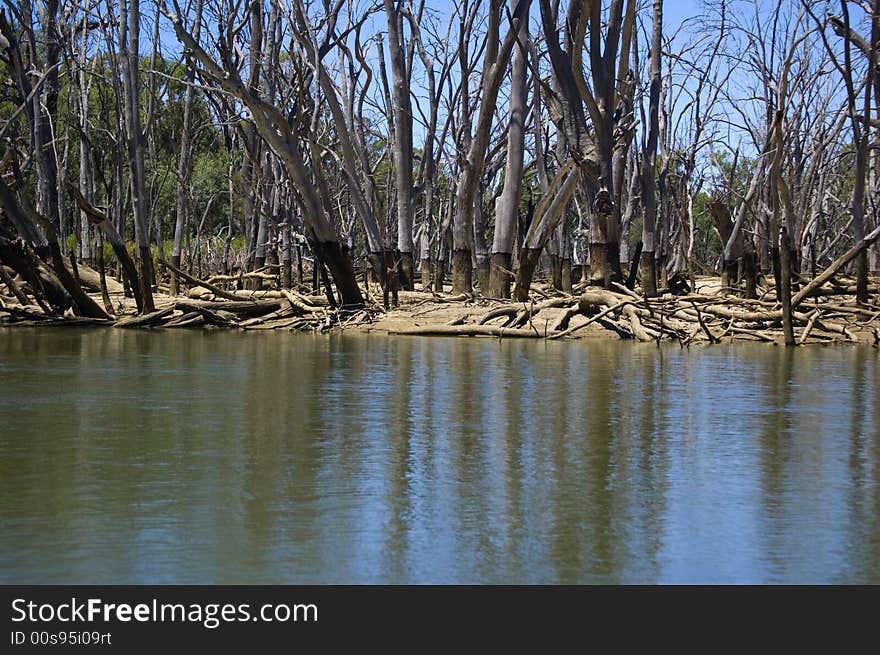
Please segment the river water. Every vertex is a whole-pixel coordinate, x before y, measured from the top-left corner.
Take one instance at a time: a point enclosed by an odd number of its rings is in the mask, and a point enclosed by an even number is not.
[[[551,342],[173,331],[20,329],[0,331],[0,583],[880,583],[880,351],[868,348],[782,348],[765,345],[677,347],[607,341]]]

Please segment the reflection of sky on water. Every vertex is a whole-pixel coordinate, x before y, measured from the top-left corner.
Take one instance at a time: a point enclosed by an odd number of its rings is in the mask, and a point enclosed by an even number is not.
[[[90,332],[9,331],[0,345],[0,530],[0,582],[880,582],[879,413],[874,391],[880,374],[877,350],[848,348],[783,349],[768,346],[662,347],[613,342],[548,343],[498,340],[131,332],[110,330]]]

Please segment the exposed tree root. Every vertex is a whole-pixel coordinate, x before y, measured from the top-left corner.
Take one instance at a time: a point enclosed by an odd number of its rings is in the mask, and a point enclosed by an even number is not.
[[[521,302],[461,295],[452,297],[420,292],[400,292],[401,307],[387,313],[379,304],[355,308],[331,308],[324,296],[308,296],[288,289],[255,291],[227,290],[181,272],[180,278],[193,285],[185,297],[157,297],[158,311],[133,317],[134,308],[115,293],[121,315],[117,322],[59,316],[33,304],[22,305],[33,293],[27,282],[6,273],[9,295],[0,296],[0,325],[111,325],[128,328],[165,328],[315,331],[373,329],[401,335],[480,336],[499,338],[538,338],[556,340],[586,333],[647,342],[667,340],[677,342],[683,347],[696,343],[711,344],[741,340],[783,344],[782,308],[771,300],[748,299],[723,293],[664,294],[648,299],[618,284],[613,290],[585,287],[580,297],[545,290],[536,301]],[[838,279],[821,284],[804,281],[800,311],[791,311],[797,344],[823,344],[839,342],[880,343],[880,305],[856,303],[847,283],[837,287]],[[217,283],[231,282],[234,276],[214,276]]]

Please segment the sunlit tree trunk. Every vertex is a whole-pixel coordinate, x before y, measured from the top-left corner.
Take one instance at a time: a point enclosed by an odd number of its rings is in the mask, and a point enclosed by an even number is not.
[[[525,126],[528,92],[527,77],[528,67],[526,45],[528,41],[528,21],[523,21],[512,57],[508,132],[507,137],[506,164],[503,190],[495,205],[495,223],[491,256],[490,278],[487,293],[490,297],[509,298],[512,266],[511,259],[517,229],[522,182],[525,147]]]
[[[130,171],[130,182],[135,230],[135,238],[140,262],[140,283],[144,306],[143,310],[146,314],[155,310],[152,289],[153,272],[150,244],[148,208],[149,204],[145,184],[144,156],[145,142],[141,124],[140,107],[139,41],[140,27],[140,0],[122,0],[120,4],[120,50],[123,54],[123,71],[125,119]]]
[[[187,216],[188,210],[187,203],[190,185],[192,126],[192,107],[194,91],[193,85],[195,77],[194,71],[191,67],[187,67],[185,78],[186,85],[181,129],[180,152],[177,171],[176,215],[171,256],[172,263],[175,268],[180,269],[182,252],[183,236],[187,228]],[[193,35],[197,41],[200,35],[203,3],[204,0],[195,0]],[[172,270],[170,281],[170,293],[176,296],[179,292],[179,282],[176,274]]]

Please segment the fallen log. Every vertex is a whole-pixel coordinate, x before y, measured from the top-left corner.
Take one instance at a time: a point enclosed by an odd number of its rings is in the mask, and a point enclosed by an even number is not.
[[[32,311],[24,307],[20,308],[16,307],[4,307],[0,306],[0,312],[6,313],[12,316],[33,320],[49,320],[56,317],[48,314]]]
[[[302,313],[317,313],[322,311],[322,308],[314,306],[309,302],[309,298],[300,295],[288,290],[284,290],[282,293],[290,305],[293,309]]]
[[[628,318],[633,334],[639,341],[646,342],[654,341],[654,337],[650,334],[642,324],[637,313],[631,304],[628,304],[623,307],[623,314]]]
[[[819,318],[820,312],[819,310],[815,310],[810,316],[810,318],[801,335],[798,340],[798,345],[804,344],[812,331],[817,319]]]
[[[13,279],[11,275],[7,272],[6,267],[0,264],[0,278],[20,304],[24,306],[30,304],[25,293],[18,283]]]
[[[159,259],[159,264],[188,282],[195,285],[203,287],[215,295],[219,297],[234,301],[238,301],[241,299],[233,293],[224,290],[205,281],[199,279],[184,272],[163,259]]]
[[[251,318],[239,323],[238,327],[247,328],[270,322],[276,321],[280,319],[289,319],[295,317],[301,317],[301,312],[293,308],[288,307],[257,317]]]
[[[815,298],[841,296],[855,296],[857,292],[856,285],[837,286],[830,282],[830,286],[824,286],[814,289],[809,293],[808,298]],[[867,288],[869,294],[875,294],[880,293],[880,289],[875,285],[869,284]]]
[[[144,291],[141,286],[141,280],[136,267],[128,252],[123,236],[118,231],[108,216],[89,204],[75,184],[69,183],[68,187],[78,206],[89,222],[95,225],[110,243],[134,296],[139,312],[144,309]]]
[[[289,317],[285,318],[280,318],[258,324],[247,325],[243,323],[238,326],[245,330],[271,330],[284,329],[300,323],[305,320],[300,317],[296,317],[294,318]]]
[[[97,293],[101,293],[100,276],[99,272],[83,263],[77,263],[77,271],[80,283],[91,292]],[[111,277],[105,275],[108,293],[124,293],[124,286]],[[67,263],[67,268],[72,272],[72,267]]]
[[[194,300],[179,301],[175,303],[175,307],[184,311],[197,311],[202,308],[211,311],[222,311],[227,312],[237,317],[245,317],[250,318],[267,314],[271,312],[280,310],[283,306],[282,301],[273,299],[249,301],[237,301],[233,302]]]
[[[624,300],[607,308],[592,316],[590,316],[586,322],[568,328],[562,332],[552,334],[547,338],[552,339],[559,339],[583,328],[595,322],[600,322],[608,315],[623,308],[625,306],[632,303],[628,300]]]
[[[235,324],[237,317],[232,313],[221,310],[214,310],[190,303],[177,302],[174,307],[186,313],[196,312],[201,315],[205,323],[221,327],[228,327]]]
[[[508,337],[515,338],[544,338],[537,330],[531,330],[482,325],[439,325],[437,326],[427,326],[389,331],[389,334],[404,335],[443,336],[488,336],[502,338]]]
[[[243,273],[239,275],[222,275],[220,274],[211,276],[207,281],[212,284],[215,284],[225,282],[236,282],[241,279],[257,279],[269,281],[274,281],[277,277],[276,275],[255,271],[253,272]]]
[[[515,318],[510,324],[512,327],[522,327],[536,315],[543,310],[553,308],[567,307],[573,303],[573,297],[558,297],[549,299],[537,304],[533,303],[524,308],[520,309]]]
[[[20,228],[26,225],[39,225],[45,233],[48,257],[38,251],[42,248],[34,250],[40,255],[35,259],[36,268],[42,268],[41,259],[50,266],[56,279],[68,297],[74,312],[80,316],[91,318],[110,319],[109,315],[83,291],[79,283],[68,269],[58,241],[58,236],[54,225],[25,200],[18,198],[0,176],[0,203],[6,215]],[[38,243],[31,242],[32,247],[42,246],[43,240]],[[24,237],[25,232],[18,232]],[[12,262],[6,261],[14,268]],[[41,271],[40,276],[45,277]],[[22,274],[17,268],[17,273]]]
[[[488,312],[479,319],[478,324],[483,325],[496,318],[504,317],[508,320],[517,315],[520,308],[514,305],[504,306],[496,308]]]
[[[204,319],[199,311],[191,311],[193,312],[188,312],[165,323],[162,327],[165,328],[173,328],[190,326],[197,319],[196,323],[204,323]]]
[[[107,327],[113,325],[113,321],[103,319],[84,317],[75,317],[67,318],[59,316],[47,316],[46,318],[37,320],[30,319],[5,323],[0,321],[0,327],[98,327],[102,326]]]
[[[398,291],[399,304],[407,304],[405,301],[413,303],[418,302],[423,302],[448,303],[470,300],[469,296],[465,294],[461,294],[453,296],[443,296],[438,294],[432,293],[412,291]]]
[[[156,327],[164,323],[164,319],[173,313],[174,309],[173,307],[163,309],[146,314],[123,318],[113,323],[114,327],[123,328],[143,328]]]
[[[825,269],[821,274],[817,276],[791,299],[791,308],[793,309],[809,296],[812,291],[820,287],[857,256],[880,238],[880,225],[871,232]]]
[[[578,306],[582,314],[589,315],[597,307],[605,305],[609,306],[618,304],[623,301],[631,303],[637,299],[625,295],[606,290],[588,290],[579,297]]]

